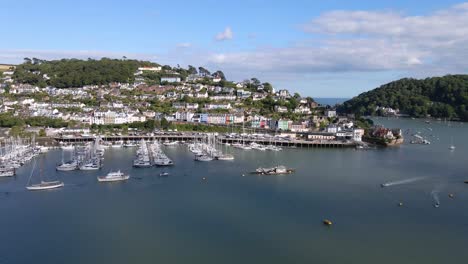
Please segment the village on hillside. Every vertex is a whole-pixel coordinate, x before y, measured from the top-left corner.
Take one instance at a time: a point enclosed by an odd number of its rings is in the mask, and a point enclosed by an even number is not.
[[[52,136],[68,131],[83,131],[103,134],[110,133],[127,134],[129,129],[136,128],[164,129],[174,131],[188,130],[202,126],[223,129],[217,131],[247,133],[274,133],[304,140],[321,140],[355,142],[361,142],[366,124],[355,119],[353,115],[339,115],[333,106],[317,104],[312,97],[303,97],[284,89],[276,89],[266,82],[262,83],[256,77],[239,82],[227,81],[222,71],[211,73],[202,67],[197,69],[192,66],[181,75],[178,67],[153,65],[136,68],[131,82],[110,82],[106,84],[85,85],[78,87],[56,87],[49,85],[35,85],[21,81],[14,65],[1,73],[0,91],[1,95],[0,108],[2,126],[12,127],[23,126],[26,131],[42,127],[41,135]],[[32,71],[27,73],[38,76],[43,80],[50,80],[51,76],[39,71]],[[35,122],[18,122],[18,120],[34,120]],[[16,123],[7,119],[15,119]]]

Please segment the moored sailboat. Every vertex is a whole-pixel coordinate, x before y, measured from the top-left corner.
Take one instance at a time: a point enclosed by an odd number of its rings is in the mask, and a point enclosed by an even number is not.
[[[64,182],[56,180],[54,181],[46,181],[42,179],[43,177],[42,168],[40,169],[39,176],[41,180],[40,183],[34,184],[30,184],[31,179],[34,173],[35,165],[36,167],[36,162],[34,162],[34,165],[29,179],[26,188],[28,190],[34,191],[37,190],[47,190],[59,188],[64,186]]]

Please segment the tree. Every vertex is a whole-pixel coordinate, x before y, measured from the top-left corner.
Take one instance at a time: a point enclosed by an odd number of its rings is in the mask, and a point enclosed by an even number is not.
[[[208,76],[210,75],[210,71],[209,71],[203,67],[199,67],[198,70],[199,68],[199,74],[202,76]]]
[[[271,93],[273,89],[272,85],[268,82],[264,82],[266,83],[263,83],[264,91],[270,93]]]
[[[217,77],[222,79],[221,80],[225,81],[226,79],[226,78],[223,72],[219,70],[212,74],[213,77]]]
[[[197,69],[193,66],[192,65],[188,65],[188,70],[189,74],[198,74],[198,73]]]
[[[251,82],[253,85],[258,86],[261,84],[260,80],[254,77],[252,79],[251,77]]]
[[[168,122],[166,118],[163,117],[161,120],[161,128],[166,129],[170,126],[170,122]]]
[[[46,133],[45,129],[40,129],[38,135],[40,137],[46,137]]]

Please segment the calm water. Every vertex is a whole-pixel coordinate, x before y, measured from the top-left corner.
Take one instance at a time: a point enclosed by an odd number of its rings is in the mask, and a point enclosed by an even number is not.
[[[166,170],[172,174],[166,179],[157,176],[162,169],[131,169],[134,149],[109,149],[105,156],[105,167],[99,172],[55,173],[54,166],[61,158],[61,151],[53,151],[41,157],[46,165],[45,172],[51,176],[57,176],[67,184],[63,189],[43,192],[28,192],[24,189],[32,164],[19,169],[17,178],[0,180],[0,263],[274,263],[465,263],[468,256],[468,186],[462,182],[468,179],[468,142],[465,138],[468,133],[468,124],[457,123],[428,125],[419,120],[392,120],[380,119],[376,122],[398,127],[411,128],[432,137],[432,145],[405,145],[395,148],[364,151],[329,149],[290,149],[279,153],[231,150],[237,159],[233,162],[196,163],[184,146],[166,147],[166,151],[177,165]],[[268,166],[282,164],[298,169],[296,174],[287,176],[255,176],[242,174],[259,166]],[[96,176],[107,173],[111,169],[122,169],[135,177],[124,183],[109,184],[97,183]],[[379,187],[381,183],[415,178],[420,181],[384,188]],[[332,219],[334,225],[330,229],[320,223],[324,218]],[[448,150],[452,135],[457,148],[454,152]],[[438,194],[441,207],[433,208],[434,198]],[[448,197],[448,193],[454,193],[454,200]],[[207,177],[207,183],[202,183],[202,177]],[[404,207],[396,206],[403,201]]]

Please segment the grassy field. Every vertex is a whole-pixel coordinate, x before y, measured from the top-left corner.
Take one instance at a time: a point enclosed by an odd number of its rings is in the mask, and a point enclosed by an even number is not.
[[[14,65],[2,64],[0,64],[0,71],[8,71],[10,68],[11,67],[13,66],[14,68]]]

